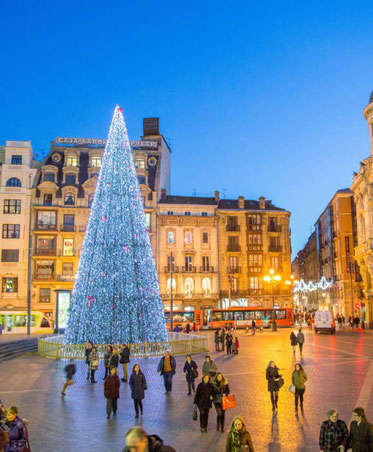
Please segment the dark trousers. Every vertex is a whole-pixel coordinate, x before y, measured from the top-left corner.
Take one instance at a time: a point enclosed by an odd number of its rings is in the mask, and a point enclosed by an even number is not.
[[[270,391],[271,400],[273,408],[277,408],[278,396],[278,391]]]
[[[143,409],[142,400],[136,399],[134,399],[134,404],[135,410],[137,417],[139,414],[139,407],[140,409],[141,414],[143,414]]]
[[[205,409],[206,408],[199,408],[200,416],[200,428],[206,428],[207,430],[208,422],[209,408]]]
[[[252,334],[255,335],[256,329],[255,327],[252,327]]]
[[[298,399],[300,402],[300,406],[302,409],[303,405],[303,398],[305,390],[305,388],[301,389],[296,389],[295,396],[295,407],[298,408]]]
[[[303,347],[303,343],[298,343],[300,352],[302,354]]]
[[[164,385],[167,392],[171,392],[172,390],[172,379],[173,375],[172,371],[171,371],[163,374],[164,381]]]
[[[105,366],[105,373],[104,378],[106,378],[109,374],[110,376],[110,368]]]
[[[91,369],[91,382],[94,382],[94,377],[96,370]]]
[[[225,410],[222,409],[222,405],[217,403],[216,402],[215,406],[217,414],[217,429],[221,428],[222,432],[224,430],[225,420]]]
[[[227,344],[226,347],[227,352],[226,350],[227,355],[228,354],[231,354],[231,344]]]
[[[195,391],[195,387],[194,380],[191,382],[188,381],[188,394],[192,394],[191,393],[192,388],[194,393]]]
[[[108,416],[110,416],[112,410],[115,415],[117,411],[117,400],[116,398],[114,399],[107,399],[106,411]]]
[[[216,351],[220,351],[220,349],[219,342],[215,342],[215,349]]]
[[[224,342],[222,342],[222,351],[224,351]]]

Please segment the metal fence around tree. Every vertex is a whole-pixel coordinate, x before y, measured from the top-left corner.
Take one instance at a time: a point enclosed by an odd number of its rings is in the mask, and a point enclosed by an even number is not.
[[[138,343],[128,344],[130,351],[130,356],[134,358],[138,358],[158,356],[162,356],[165,351],[169,351],[172,355],[200,353],[208,351],[208,337],[200,335],[169,332],[169,342],[143,343]],[[54,359],[68,359],[85,360],[85,344],[64,344],[64,335],[58,335],[38,339],[38,354],[41,356]],[[107,345],[111,345],[115,348],[119,348],[121,344],[94,344],[99,353],[100,358],[103,358]]]

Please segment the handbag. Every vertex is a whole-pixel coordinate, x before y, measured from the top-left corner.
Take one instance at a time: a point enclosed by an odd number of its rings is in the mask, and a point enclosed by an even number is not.
[[[91,367],[98,367],[98,360],[92,360],[91,365]]]
[[[227,396],[223,396],[221,402],[223,411],[224,410],[228,410],[226,409],[232,408],[237,406],[236,400],[234,394],[230,394]]]
[[[294,386],[292,383],[288,389],[288,391],[294,394],[295,394],[296,390],[295,386]]]
[[[195,421],[197,421],[198,416],[198,412],[197,407],[198,406],[194,405],[193,413],[192,415],[192,419]]]
[[[284,385],[284,380],[281,376],[277,382],[277,385],[279,389]]]
[[[197,369],[193,368],[192,370],[192,374],[194,378],[198,378],[198,374],[199,376]]]

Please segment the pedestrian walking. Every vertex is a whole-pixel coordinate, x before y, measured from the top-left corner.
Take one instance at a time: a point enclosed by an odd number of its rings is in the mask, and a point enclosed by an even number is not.
[[[353,320],[353,322],[357,331],[359,328],[360,320],[359,316],[356,316]]]
[[[235,341],[232,341],[231,349],[231,353],[232,355],[236,355],[236,348]]]
[[[231,424],[229,432],[227,437],[226,446],[225,452],[241,452],[243,451],[254,452],[254,449],[250,434],[247,429],[244,422],[243,418],[240,416],[235,416]]]
[[[327,414],[328,419],[322,423],[320,431],[319,442],[320,451],[327,452],[343,452],[347,450],[348,438],[348,431],[346,423],[343,421],[338,419],[338,411],[334,409],[330,409]]]
[[[232,350],[231,351],[233,339],[232,333],[228,332],[225,339],[226,341],[226,352],[227,354],[231,354]]]
[[[114,368],[117,369],[118,367],[120,358],[118,349],[116,347],[113,351],[113,353],[110,358],[109,361],[109,365],[110,369]]]
[[[353,416],[354,420],[350,423],[350,430],[349,439],[348,443],[353,452],[373,452],[373,425],[367,421],[364,408],[358,407],[353,410]]]
[[[87,378],[85,379],[89,380],[90,376],[90,365],[89,356],[92,350],[93,345],[92,342],[88,341],[87,340],[85,347],[85,360],[87,367]]]
[[[91,351],[89,355],[89,362],[91,374],[91,384],[96,383],[97,383],[94,378],[96,370],[98,369],[99,363],[99,355],[95,346],[93,346]]]
[[[196,326],[195,322],[193,322],[192,331],[195,332],[196,332],[197,329]]]
[[[296,350],[297,342],[298,342],[297,337],[294,331],[292,331],[290,335],[290,340],[293,351],[293,355],[295,358],[296,354]]]
[[[235,349],[235,354],[238,354],[239,350],[239,346],[240,346],[239,342],[238,337],[235,337],[234,343]]]
[[[202,368],[202,374],[205,375],[207,374],[208,375],[212,378],[216,375],[217,370],[217,366],[216,365],[212,360],[210,356],[206,356]]]
[[[217,431],[224,432],[225,418],[225,411],[222,406],[222,397],[229,395],[230,389],[228,384],[228,380],[225,378],[221,372],[218,372],[215,377],[212,381],[212,385],[214,390],[213,401],[217,414]]]
[[[202,381],[197,387],[194,399],[194,404],[197,405],[200,415],[200,426],[201,432],[207,432],[208,421],[209,411],[211,407],[214,392],[213,387],[210,381],[210,376],[207,374],[203,376]]]
[[[292,374],[292,384],[294,385],[295,389],[295,411],[297,414],[298,410],[298,400],[300,403],[300,407],[303,412],[303,400],[304,394],[306,387],[305,388],[305,383],[307,380],[307,376],[301,364],[296,364],[295,369]]]
[[[303,347],[305,340],[304,333],[303,335],[302,329],[299,329],[299,331],[297,335],[297,340],[299,348],[300,354],[301,357],[302,355]]]
[[[128,378],[128,372],[127,368],[128,364],[130,361],[130,349],[128,345],[127,344],[123,344],[120,353],[120,364],[122,364],[123,371],[123,375],[122,382],[127,382]]]
[[[115,367],[110,368],[110,374],[106,377],[104,385],[104,395],[107,400],[106,411],[107,415],[107,419],[109,419],[112,411],[114,415],[116,415],[117,409],[117,401],[120,396],[119,394],[120,386],[120,381]]]
[[[147,390],[147,385],[145,375],[141,371],[140,367],[137,363],[133,368],[133,370],[131,375],[129,384],[131,389],[131,396],[134,401],[134,404],[136,416],[134,417],[139,418],[139,407],[141,415],[143,415],[143,406],[142,401],[145,396],[145,390]]]
[[[253,319],[251,323],[252,333],[252,335],[255,335],[256,331],[256,323],[254,319]]]
[[[176,361],[174,357],[170,355],[169,351],[165,351],[164,355],[161,359],[158,366],[158,371],[164,379],[164,384],[167,395],[171,393],[172,389],[172,380],[173,376],[176,372]]]
[[[278,383],[281,377],[279,370],[275,364],[274,361],[270,361],[266,370],[266,378],[268,382],[268,390],[270,394],[272,406],[272,411],[278,411],[278,399],[279,385]]]
[[[307,319],[307,322],[308,328],[311,332],[313,328],[312,323],[312,319],[310,315]]]
[[[184,365],[184,369],[183,370],[186,375],[186,380],[188,384],[188,391],[187,395],[191,395],[191,391],[192,389],[195,393],[195,378],[199,377],[198,376],[198,372],[197,369],[198,367],[194,360],[193,361],[191,355],[187,355],[186,357],[186,361]]]
[[[6,420],[2,427],[6,433],[9,439],[9,441],[5,448],[5,452],[21,452],[26,451],[30,449],[28,434],[27,428],[24,421],[18,417],[18,411],[17,407],[12,406],[7,409]]]
[[[225,341],[225,331],[223,327],[221,330],[220,337],[220,341],[222,345],[222,351],[224,351]]]
[[[143,428],[138,426],[130,428],[125,437],[126,439],[126,447],[121,451],[124,452],[176,452],[173,447],[164,445],[162,440],[159,436],[154,434],[149,436],[147,434]]]
[[[65,396],[66,394],[65,392],[67,387],[73,384],[73,376],[76,372],[76,367],[73,359],[70,359],[69,364],[66,365],[64,369],[64,371],[66,375],[66,380],[62,390],[61,395]]]
[[[109,374],[110,376],[110,359],[113,354],[113,348],[111,345],[107,345],[106,352],[105,350],[104,356],[104,360],[105,374],[103,378],[104,381]]]
[[[215,351],[220,351],[220,343],[219,332],[217,329],[214,334]]]
[[[186,334],[189,334],[190,332],[190,325],[191,324],[187,323],[185,328],[186,330]]]

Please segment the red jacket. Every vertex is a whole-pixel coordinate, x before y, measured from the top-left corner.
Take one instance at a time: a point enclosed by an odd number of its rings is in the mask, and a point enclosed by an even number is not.
[[[105,398],[110,399],[118,399],[119,397],[120,380],[118,376],[114,375],[115,376],[109,375],[111,376],[106,377],[104,387],[104,394]]]
[[[236,339],[235,340],[235,345],[236,349],[239,349],[239,342],[238,338]]]

